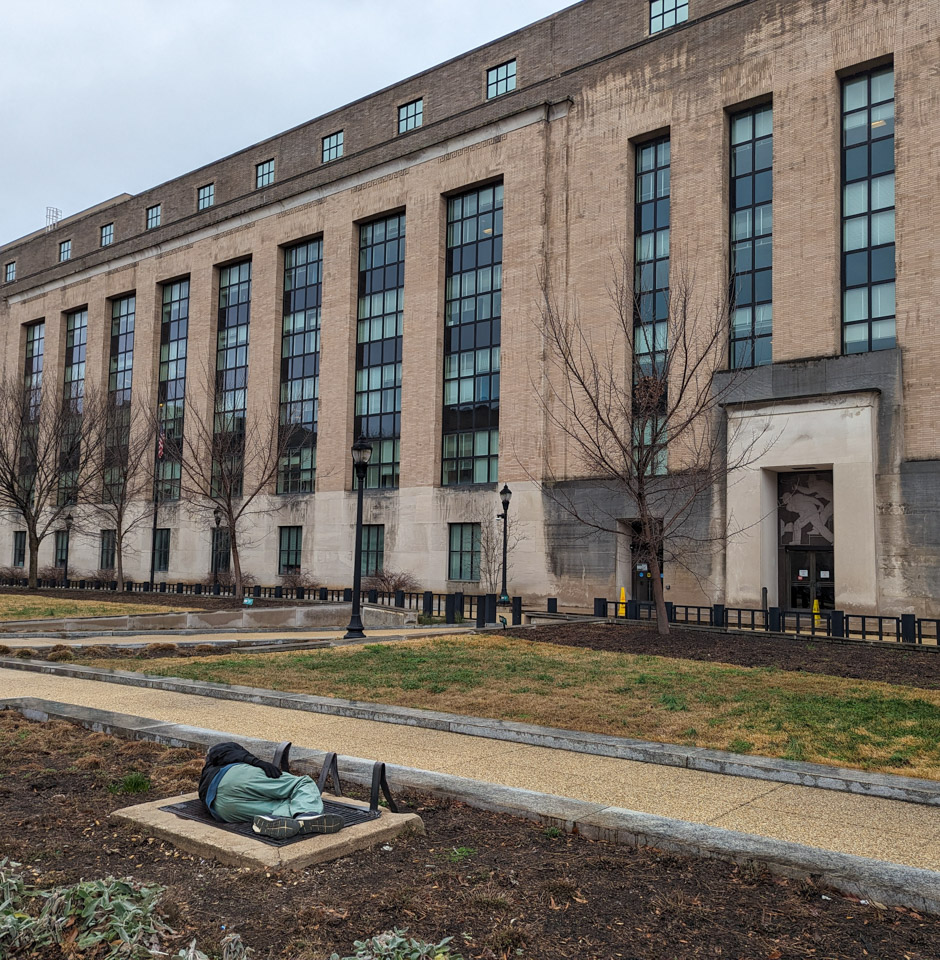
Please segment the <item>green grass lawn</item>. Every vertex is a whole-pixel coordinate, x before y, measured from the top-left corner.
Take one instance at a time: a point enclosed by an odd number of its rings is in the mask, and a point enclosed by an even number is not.
[[[524,641],[505,636],[437,638],[288,654],[238,654],[215,658],[149,661],[139,668],[150,673],[423,708],[652,740],[940,779],[940,692],[835,677],[636,655],[608,653]],[[133,665],[127,660],[90,661],[124,670]]]
[[[95,600],[79,600],[66,598],[40,597],[33,595],[21,596],[5,594],[0,596],[0,621],[78,617],[112,616],[157,613],[181,612],[189,608],[148,604],[115,602]]]

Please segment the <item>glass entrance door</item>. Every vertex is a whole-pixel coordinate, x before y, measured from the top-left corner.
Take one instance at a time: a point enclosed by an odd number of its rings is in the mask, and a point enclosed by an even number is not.
[[[788,576],[790,587],[790,608],[798,610],[812,610],[814,600],[819,599],[820,610],[831,610],[835,607],[834,586],[834,552],[830,549],[812,549],[790,548],[787,550]]]
[[[632,598],[641,602],[652,602],[653,598],[651,573],[649,571],[649,565],[645,563],[634,563],[632,590]]]

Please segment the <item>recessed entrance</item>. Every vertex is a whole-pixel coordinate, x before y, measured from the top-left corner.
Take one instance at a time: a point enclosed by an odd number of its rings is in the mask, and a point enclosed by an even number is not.
[[[781,606],[795,610],[812,610],[814,601],[818,600],[820,609],[835,609],[835,551],[833,513],[833,475],[831,471],[778,473],[779,591]]]

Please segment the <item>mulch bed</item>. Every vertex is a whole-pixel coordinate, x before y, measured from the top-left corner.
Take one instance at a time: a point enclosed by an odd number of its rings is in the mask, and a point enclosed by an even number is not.
[[[429,942],[454,934],[456,950],[468,960],[502,958],[676,960],[693,958],[859,960],[863,958],[935,960],[940,953],[940,920],[907,911],[866,906],[804,881],[785,880],[722,863],[559,836],[530,821],[477,811],[455,802],[417,797],[403,798],[424,817],[428,836],[401,838],[389,845],[301,872],[270,873],[226,867],[184,854],[168,844],[108,821],[108,811],[193,789],[202,760],[196,753],[145,742],[123,741],[61,722],[39,724],[5,713],[0,716],[0,854],[27,864],[43,887],[112,875],[166,885],[166,915],[179,934],[171,953],[196,936],[202,950],[217,951],[222,935],[235,930],[256,952],[253,960],[322,960],[333,952],[352,953],[352,942],[398,926]],[[132,769],[151,777],[152,789],[133,797],[108,790]]]
[[[622,653],[654,655],[673,658],[718,662],[751,667],[774,667],[784,671],[799,671],[913,686],[925,689],[940,689],[940,652],[914,649],[905,645],[878,647],[861,644],[831,642],[824,639],[768,638],[739,633],[731,634],[672,627],[668,636],[660,638],[654,627],[634,624],[566,623],[527,630],[519,636],[533,641]]]

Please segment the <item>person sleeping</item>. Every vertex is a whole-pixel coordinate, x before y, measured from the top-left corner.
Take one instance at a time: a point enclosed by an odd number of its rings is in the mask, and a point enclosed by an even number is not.
[[[199,782],[198,795],[216,821],[234,823],[251,822],[253,833],[276,839],[287,839],[297,835],[332,834],[341,829],[344,822],[340,815],[323,813],[323,804],[318,787],[310,777],[291,774],[287,770],[287,749],[280,749],[275,758],[282,757],[281,765],[262,760],[234,741],[213,745],[208,751]]]

